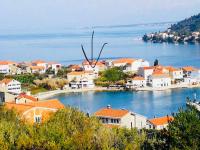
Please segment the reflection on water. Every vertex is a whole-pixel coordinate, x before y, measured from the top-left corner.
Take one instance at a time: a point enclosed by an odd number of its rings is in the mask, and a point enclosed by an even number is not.
[[[87,112],[92,113],[103,107],[106,107],[109,103],[113,108],[117,108],[120,109],[125,108],[149,117],[166,115],[169,114],[169,115],[173,112],[177,112],[178,108],[183,107],[185,107],[186,102],[186,98],[187,96],[192,97],[194,92],[195,93],[197,94],[197,97],[200,96],[200,88],[196,88],[192,89],[176,89],[163,91],[159,91],[147,92],[148,91],[141,92],[143,91],[137,92],[124,91],[116,92],[88,92],[68,94],[64,94],[53,97],[53,98],[57,98],[61,100],[62,103],[81,109],[83,111]]]

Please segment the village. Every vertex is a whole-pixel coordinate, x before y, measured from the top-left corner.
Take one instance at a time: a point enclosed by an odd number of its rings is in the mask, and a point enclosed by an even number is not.
[[[111,90],[115,89],[142,90],[165,90],[171,88],[178,88],[195,86],[196,87],[200,85],[200,70],[191,66],[188,66],[180,68],[176,68],[172,66],[162,66],[158,64],[158,61],[154,62],[154,66],[150,66],[149,62],[142,59],[120,58],[121,59],[98,61],[100,62],[93,61],[94,67],[88,62],[84,61],[78,65],[71,65],[67,67],[68,69],[66,76],[58,77],[61,78],[66,78],[67,81],[59,91],[71,92],[75,91],[79,88],[79,92],[86,90],[93,90],[98,89],[94,81],[99,78],[101,72],[114,68],[120,68],[125,73],[129,75],[125,84],[114,84],[102,89],[105,90],[111,88]],[[35,94],[31,94],[31,92],[21,87],[23,84],[19,81],[9,77],[22,74],[34,74],[41,75],[50,72],[46,78],[58,78],[57,74],[64,68],[60,63],[50,62],[46,62],[38,59],[37,61],[18,63],[7,61],[0,61],[0,72],[5,78],[0,81],[0,92],[1,104],[3,104],[9,109],[14,109],[21,114],[22,118],[31,123],[40,123],[48,119],[51,113],[56,111],[65,107],[58,99],[49,99],[38,97],[42,93]],[[162,117],[149,119],[146,117],[131,111],[124,109],[113,109],[109,104],[108,106],[97,111],[93,115],[100,119],[103,124],[108,127],[122,127],[143,129],[142,128],[161,130],[160,129],[166,128],[168,123],[173,120],[173,117],[167,115]],[[47,95],[52,91],[47,91]]]

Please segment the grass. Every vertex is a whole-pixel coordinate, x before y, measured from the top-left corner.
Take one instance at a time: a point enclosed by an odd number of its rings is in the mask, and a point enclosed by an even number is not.
[[[35,87],[31,89],[31,94],[33,94],[33,95],[37,94],[41,92],[47,92],[48,90],[44,88],[40,87]]]

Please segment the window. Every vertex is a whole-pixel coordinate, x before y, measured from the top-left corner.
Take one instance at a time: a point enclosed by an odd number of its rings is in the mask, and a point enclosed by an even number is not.
[[[42,116],[38,115],[36,117],[35,115],[34,122],[37,123],[41,123],[41,117]]]

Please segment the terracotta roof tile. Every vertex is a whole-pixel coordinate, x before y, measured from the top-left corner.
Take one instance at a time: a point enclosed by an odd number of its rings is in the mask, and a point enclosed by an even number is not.
[[[188,66],[181,68],[185,71],[196,71],[197,69],[191,66]]]
[[[171,116],[164,116],[164,117],[149,119],[149,120],[152,124],[157,125],[164,125],[169,123],[169,122],[174,120],[175,119]]]
[[[34,101],[38,101],[38,99],[32,96],[22,93],[18,96],[17,97],[18,99],[23,98],[30,99],[28,100]]]
[[[102,109],[98,110],[100,111],[95,112],[95,114],[93,115],[98,116],[107,117],[120,118],[124,116],[128,113],[130,112],[127,110],[122,110],[118,109],[120,110],[116,109],[108,108],[104,108]]]
[[[7,85],[8,84],[14,79],[4,78],[4,79],[0,81],[1,85],[3,83]]]
[[[31,66],[29,67],[33,70],[42,70],[46,68],[43,66]]]
[[[135,76],[137,77],[133,77],[133,80],[146,80],[144,78],[140,76]]]
[[[113,64],[125,63],[130,64],[134,62],[135,60],[136,59],[128,58],[121,58],[116,60],[115,61],[114,59]]]

